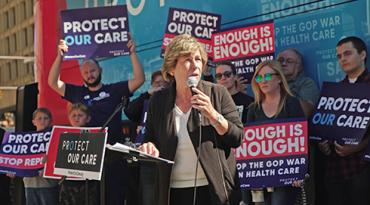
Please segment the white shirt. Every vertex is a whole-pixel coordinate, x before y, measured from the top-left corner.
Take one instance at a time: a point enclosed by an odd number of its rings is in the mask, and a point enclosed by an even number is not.
[[[175,121],[176,133],[178,137],[178,143],[176,151],[175,159],[175,163],[172,169],[171,180],[171,188],[181,188],[192,187],[194,186],[194,182],[196,166],[197,156],[193,145],[190,138],[189,134],[187,130],[187,123],[190,115],[191,109],[185,113],[182,112],[180,108],[175,105],[174,111],[175,117]],[[208,185],[207,179],[200,163],[199,162],[197,173],[197,186],[203,186]]]

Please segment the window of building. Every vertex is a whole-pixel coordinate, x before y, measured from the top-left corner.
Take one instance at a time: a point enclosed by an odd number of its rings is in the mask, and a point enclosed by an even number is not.
[[[33,27],[28,27],[27,30],[27,35],[26,39],[27,37],[28,46],[30,46],[34,44],[34,27],[32,26]]]
[[[23,77],[25,76],[27,72],[26,68],[26,64],[21,60],[16,61],[17,63],[17,76],[19,77]]]
[[[22,31],[23,40],[24,40],[25,47],[28,47],[29,45],[28,39],[27,36],[27,28],[24,28]]]
[[[7,13],[8,13],[8,28],[12,28],[15,24],[15,9],[14,7],[10,9],[9,9]]]
[[[27,74],[33,76],[34,76],[34,64],[32,63],[27,63]]]
[[[6,48],[4,49],[5,53],[3,54],[9,54],[10,52],[10,48],[9,44],[10,46],[10,41],[9,37],[6,37],[4,47]]]
[[[26,4],[24,1],[20,3],[18,7],[18,11],[19,19],[20,22],[25,20],[26,18],[25,19],[26,11]]]
[[[0,80],[1,84],[4,84],[6,82],[8,75],[7,71],[9,70],[8,65],[9,64],[5,64],[1,66],[0,69]]]
[[[7,74],[8,78],[6,79],[5,80],[7,81],[12,79],[11,67],[11,63],[10,62],[8,63],[7,64],[8,76]]]
[[[33,1],[31,1],[27,0],[25,5],[26,7],[26,18],[29,18],[33,16]]]
[[[16,41],[14,33],[13,35],[10,35],[9,38],[9,52],[10,50],[9,54],[11,54],[15,52],[16,50],[16,46],[17,48]]]
[[[5,16],[4,19],[5,17],[4,21],[5,25],[4,23],[4,28],[7,29],[9,28],[9,19],[8,21],[9,17],[9,12],[5,12]]]
[[[6,13],[5,11],[1,16],[0,14],[0,20],[1,22],[0,27],[0,31],[2,32],[6,31],[7,27],[6,28],[7,24],[7,20]]]

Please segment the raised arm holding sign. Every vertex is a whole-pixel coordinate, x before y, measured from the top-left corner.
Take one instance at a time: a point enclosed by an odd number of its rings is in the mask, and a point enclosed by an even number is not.
[[[85,59],[107,57],[126,55],[130,54],[129,49],[126,45],[129,39],[128,15],[126,6],[114,6],[110,7],[101,7],[82,9],[65,10],[61,12],[62,24],[62,36],[66,43],[71,48],[63,55],[64,59]]]

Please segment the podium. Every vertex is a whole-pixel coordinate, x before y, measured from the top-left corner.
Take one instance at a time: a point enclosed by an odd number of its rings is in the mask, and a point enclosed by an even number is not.
[[[120,143],[116,143],[113,145],[108,144],[107,143],[106,148],[110,150],[115,151],[122,153],[124,158],[131,159],[133,159],[133,161],[143,161],[159,163],[171,164],[175,164],[174,163],[173,161],[158,157],[155,157],[128,146]]]

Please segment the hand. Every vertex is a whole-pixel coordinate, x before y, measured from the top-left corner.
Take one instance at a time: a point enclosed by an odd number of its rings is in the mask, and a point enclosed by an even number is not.
[[[59,40],[58,48],[57,49],[58,51],[58,55],[63,56],[64,54],[64,53],[68,52],[68,47],[65,41],[61,39],[62,40]]]
[[[46,164],[48,157],[47,159],[47,155],[44,155],[42,158],[42,162],[41,160],[42,164]]]
[[[44,172],[44,169],[40,169],[42,170],[39,170],[39,176],[42,177]]]
[[[359,145],[342,145],[338,144],[335,140],[334,142],[335,150],[338,155],[342,157],[348,156],[360,151],[361,150],[361,146]]]
[[[131,34],[130,32],[129,34],[130,40],[128,41],[127,46],[129,49],[130,53],[136,53],[136,46]]]
[[[198,89],[196,88],[192,88],[192,89],[196,94],[191,97],[191,101],[192,107],[200,111],[203,115],[209,119],[212,115],[212,114],[216,112],[211,103],[210,98]]]
[[[292,186],[298,188],[303,186],[304,184],[304,180],[295,180],[294,182],[293,180]]]
[[[326,140],[319,143],[319,148],[322,153],[327,156],[329,156],[331,153],[330,145],[328,141],[329,140]]]
[[[246,94],[247,90],[246,92],[246,89],[248,85],[247,82],[248,84],[248,79],[243,78],[245,77],[239,76],[236,81],[237,81],[237,90],[241,92]]]
[[[136,129],[136,134],[138,135],[141,131],[142,128],[143,130],[143,126],[139,125],[138,125]]]
[[[6,176],[13,179],[17,176],[16,175],[11,173],[6,173]]]
[[[147,154],[151,155],[155,157],[158,157],[159,156],[159,152],[158,150],[153,143],[149,142],[147,143],[145,143],[141,145],[138,149],[143,152]]]

